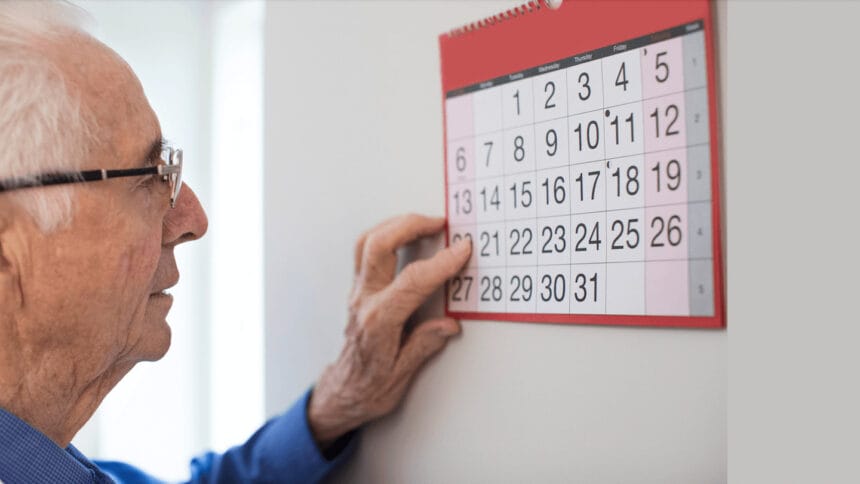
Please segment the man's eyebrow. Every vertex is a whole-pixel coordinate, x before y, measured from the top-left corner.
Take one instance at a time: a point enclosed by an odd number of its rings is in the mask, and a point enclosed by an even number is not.
[[[144,166],[155,166],[160,158],[161,156],[162,150],[165,144],[165,141],[163,137],[160,136],[151,143],[146,155],[144,159]]]

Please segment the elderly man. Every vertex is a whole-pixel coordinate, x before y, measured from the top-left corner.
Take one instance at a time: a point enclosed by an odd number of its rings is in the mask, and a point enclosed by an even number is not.
[[[173,298],[166,292],[180,277],[172,254],[177,245],[200,238],[207,230],[207,219],[193,191],[181,182],[182,152],[164,143],[160,127],[135,75],[118,55],[67,21],[77,13],[64,4],[3,2],[0,6],[0,481],[10,484],[22,482],[150,482],[155,479],[125,463],[89,461],[69,443],[107,394],[138,362],[159,360],[169,348],[171,332],[166,319]],[[465,263],[472,249],[465,241],[395,273],[397,249],[410,241],[442,231],[445,219],[412,215],[389,220],[359,238],[355,251],[355,286],[350,299],[346,343],[337,361],[329,366],[312,389],[282,415],[269,421],[245,443],[222,454],[209,453],[191,461],[191,479],[209,482],[317,482],[350,453],[354,430],[396,407],[419,367],[461,329],[457,321],[445,318],[431,319],[405,334],[404,323],[413,311]]]

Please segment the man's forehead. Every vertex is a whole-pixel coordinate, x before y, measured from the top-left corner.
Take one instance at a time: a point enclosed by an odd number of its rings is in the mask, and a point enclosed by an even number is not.
[[[139,80],[130,67],[118,54],[97,40],[85,34],[70,33],[66,42],[57,42],[53,47],[56,62],[64,72],[69,88],[79,95],[84,108],[92,115],[97,132],[93,133],[97,143],[92,151],[94,156],[111,158],[110,167],[118,163],[128,167],[142,164],[149,156],[154,143],[162,139],[159,123],[146,98]]]

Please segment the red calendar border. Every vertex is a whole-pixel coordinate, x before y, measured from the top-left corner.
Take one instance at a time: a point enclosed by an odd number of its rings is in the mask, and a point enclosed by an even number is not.
[[[447,296],[445,300],[445,315],[458,318],[542,323],[703,328],[722,328],[726,326],[723,287],[719,154],[719,126],[712,7],[708,0],[687,0],[683,2],[668,0],[628,0],[611,2],[566,0],[555,11],[542,5],[530,12],[518,11],[504,19],[497,17],[476,28],[468,28],[453,34],[442,34],[439,38],[441,62],[443,122],[443,147],[446,143],[445,94],[449,91],[501,76],[656,32],[701,19],[704,25],[708,85],[711,161],[712,235],[714,290],[714,316],[708,317],[578,314],[490,313],[484,312],[457,312],[449,310]],[[445,215],[449,217],[447,149],[445,150]],[[446,226],[446,244],[449,239]]]

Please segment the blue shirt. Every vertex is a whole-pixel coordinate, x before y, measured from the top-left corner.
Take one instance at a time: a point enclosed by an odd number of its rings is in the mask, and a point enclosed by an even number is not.
[[[325,455],[319,450],[310,430],[307,417],[307,407],[311,389],[286,412],[270,420],[241,445],[232,448],[223,454],[209,452],[191,460],[191,482],[200,483],[274,482],[293,483],[319,482],[334,468],[351,454],[357,444],[352,432],[335,443]],[[0,479],[4,484],[77,483],[99,483],[146,484],[163,482],[126,463],[106,461],[90,461],[72,445],[63,450],[46,436],[12,414],[0,408]]]

